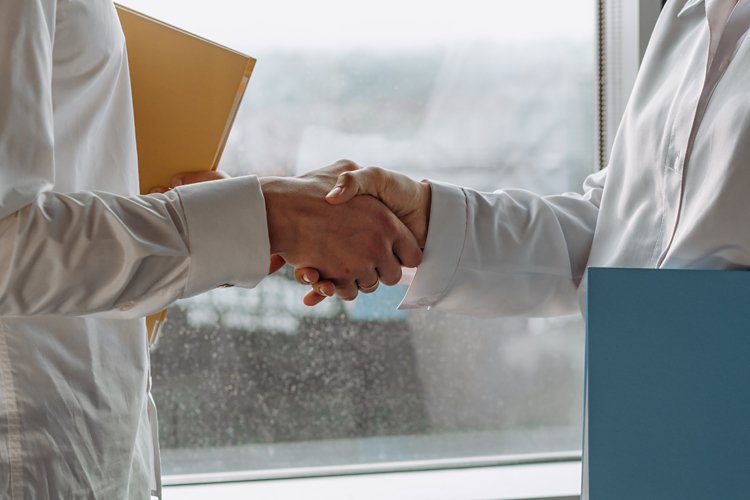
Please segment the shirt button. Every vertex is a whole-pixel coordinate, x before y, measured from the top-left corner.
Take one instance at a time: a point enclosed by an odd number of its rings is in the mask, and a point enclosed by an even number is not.
[[[134,307],[135,303],[131,301],[131,302],[124,303],[119,306],[118,309],[123,312],[126,312],[130,310]]]

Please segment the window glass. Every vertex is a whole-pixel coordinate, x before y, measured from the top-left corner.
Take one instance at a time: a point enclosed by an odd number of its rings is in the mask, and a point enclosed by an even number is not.
[[[396,309],[406,287],[382,288],[349,304],[331,298],[314,309],[300,303],[305,291],[285,268],[253,290],[221,289],[176,304],[152,353],[153,394],[158,405],[164,474],[175,474],[276,469],[568,451],[581,449],[583,327],[580,317],[477,319],[425,310],[407,312]],[[583,178],[594,169],[595,3],[591,0],[521,2],[502,0],[348,2],[343,0],[250,2],[179,0],[127,0],[124,4],[257,57],[258,61],[221,164],[230,174],[293,175],[345,158],[402,171],[418,179],[429,178],[486,190],[515,186],[546,194],[579,189]]]

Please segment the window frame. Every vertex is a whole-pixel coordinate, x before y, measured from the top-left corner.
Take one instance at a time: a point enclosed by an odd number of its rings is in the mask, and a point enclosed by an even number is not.
[[[599,75],[598,130],[599,135],[597,139],[598,163],[601,169],[606,166],[617,129],[624,112],[642,60],[652,32],[665,1],[659,0],[598,0],[598,37],[599,46],[598,71]]]
[[[214,496],[227,499],[262,498],[305,498],[333,500],[356,498],[364,500],[372,499],[411,500],[427,499],[432,500],[466,498],[492,498],[498,500],[534,499],[539,500],[579,500],[581,467],[579,461],[566,462],[508,465],[455,469],[381,473],[275,480],[197,484],[186,486],[165,486],[163,500],[197,500]]]
[[[337,477],[383,474],[423,472],[427,471],[434,472],[479,468],[526,466],[559,463],[580,463],[581,456],[580,452],[557,452],[529,454],[481,456],[472,457],[372,463],[344,465],[274,469],[261,470],[187,474],[163,477],[163,484],[167,486],[183,486],[193,484],[228,483],[275,480],[290,480],[306,478]]]

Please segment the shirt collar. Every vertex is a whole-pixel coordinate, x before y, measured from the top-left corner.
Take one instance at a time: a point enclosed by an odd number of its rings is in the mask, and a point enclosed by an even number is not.
[[[679,12],[677,17],[680,17],[693,8],[702,4],[707,0],[688,0],[681,10]]]

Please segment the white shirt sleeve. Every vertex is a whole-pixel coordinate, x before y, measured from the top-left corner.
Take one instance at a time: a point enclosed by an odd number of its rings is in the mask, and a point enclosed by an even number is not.
[[[432,200],[429,230],[422,261],[402,303],[401,308],[435,307],[446,311],[485,316],[548,316],[578,312],[577,289],[585,270],[593,237],[607,168],[590,176],[585,182],[583,194],[571,193],[543,197],[524,190],[501,190],[491,194],[439,183],[432,182]]]
[[[193,295],[225,283],[249,287],[261,280],[268,270],[270,255],[264,201],[257,178],[248,177],[182,187],[165,195],[121,196],[99,192],[58,193],[53,191],[55,177],[53,104],[51,86],[56,2],[39,0],[11,0],[0,2],[0,19],[9,19],[0,31],[0,206],[0,316],[113,314],[118,317],[138,317],[160,309],[179,298]]]

